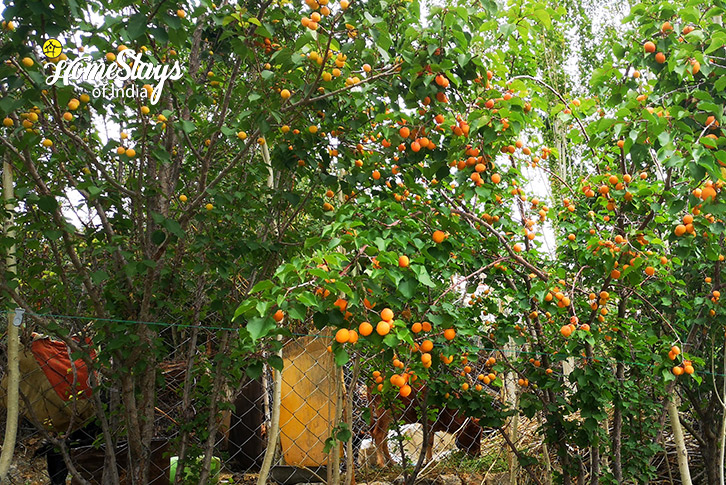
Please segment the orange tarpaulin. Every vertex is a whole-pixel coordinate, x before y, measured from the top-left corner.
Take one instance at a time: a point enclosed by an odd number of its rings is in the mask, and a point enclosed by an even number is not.
[[[88,380],[88,370],[83,360],[76,360],[72,365],[68,349],[65,344],[35,333],[30,346],[21,346],[19,357],[20,378],[19,391],[23,397],[18,404],[20,414],[38,425],[50,430],[58,432],[72,431],[71,425],[75,430],[93,416],[93,409],[90,398],[91,392]],[[7,373],[0,382],[0,407],[6,407],[8,379]],[[93,351],[90,357],[95,358]],[[74,398],[74,390],[78,393]]]
[[[61,399],[67,401],[74,395],[81,399],[87,399],[91,397],[91,388],[88,369],[84,361],[80,359],[76,360],[71,364],[70,351],[64,342],[53,340],[49,338],[35,338],[31,345],[31,350],[38,364],[43,371],[51,386]],[[95,358],[95,353],[91,351],[91,358]]]

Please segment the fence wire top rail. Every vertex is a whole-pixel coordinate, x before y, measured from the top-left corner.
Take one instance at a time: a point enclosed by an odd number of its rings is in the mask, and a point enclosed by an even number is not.
[[[232,327],[210,326],[201,325],[148,321],[143,321],[107,318],[64,315],[59,314],[28,312],[26,310],[25,315],[49,318],[94,321],[128,324],[145,325],[151,325],[182,328],[197,328],[207,330],[239,331],[242,327]],[[613,357],[604,355],[594,355],[591,357],[581,356],[567,356],[577,359],[595,362],[605,360],[611,361],[612,363],[645,367],[651,367],[657,365],[657,363],[649,363],[630,361],[622,361],[618,360]],[[562,352],[544,352],[529,350],[515,350],[500,348],[479,347],[481,351],[496,352],[507,354],[544,355],[556,357],[566,355]],[[301,333],[291,332],[290,335],[302,337],[331,338],[331,335],[320,333]],[[718,377],[726,377],[726,373],[710,372],[705,369],[698,372],[703,375],[708,375]],[[15,313],[15,310],[5,310],[0,313],[10,314]]]

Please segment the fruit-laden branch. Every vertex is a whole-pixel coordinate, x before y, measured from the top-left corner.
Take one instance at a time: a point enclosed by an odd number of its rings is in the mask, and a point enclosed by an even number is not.
[[[237,164],[249,151],[253,144],[249,140],[244,148],[227,164],[213,180],[209,182],[203,190],[191,201],[177,222],[183,227],[193,216],[196,209],[204,199],[208,191],[219,183]],[[170,242],[170,238],[166,238],[164,242],[159,247],[153,257],[156,262],[161,258]],[[251,135],[250,140],[258,137],[260,131],[258,127]]]
[[[260,133],[260,129],[256,128],[248,137],[248,141],[244,148],[222,169],[218,175],[205,186],[200,191],[192,201],[188,204],[187,208],[178,221],[182,226],[191,219],[197,206],[201,204],[205,197],[208,190],[217,185],[237,164],[248,152],[253,145],[252,140],[257,139]],[[310,104],[334,95],[339,94],[348,90],[355,86],[373,81],[380,78],[391,75],[398,71],[399,65],[395,64],[387,70],[365,79],[359,83],[333,91],[317,97],[304,100],[286,107],[282,109],[283,112],[299,106]],[[157,250],[153,259],[156,260],[160,259],[169,243],[168,237]]]
[[[207,182],[207,177],[211,158],[215,151],[218,137],[229,113],[229,104],[236,81],[239,75],[242,58],[238,57],[235,63],[228,82],[227,90],[224,97],[223,102],[219,107],[215,117],[218,119],[215,129],[210,138],[210,145],[205,156],[202,160],[202,169],[199,178],[199,182],[200,192],[204,190]]]
[[[103,177],[109,184],[122,193],[134,199],[140,197],[140,194],[132,191],[128,189],[118,182],[115,179],[103,166],[96,154],[86,142],[79,136],[75,133],[69,130],[67,126],[62,122],[63,116],[58,105],[57,94],[55,87],[53,87],[53,95],[52,100],[42,94],[45,99],[46,104],[49,105],[54,113],[54,118],[56,121],[56,127],[78,147],[86,154],[90,163],[101,173]]]
[[[505,237],[502,235],[488,223],[482,219],[470,213],[458,204],[441,190],[440,193],[452,207],[451,212],[458,214],[469,220],[477,223],[482,227],[486,228],[487,231],[498,239],[510,256],[510,257],[535,274],[544,281],[548,281],[548,276],[538,268],[534,266],[516,253],[508,243]],[[454,208],[457,206],[461,207],[460,209]],[[482,232],[480,228],[478,232]]]
[[[394,64],[384,71],[370,77],[365,78],[358,83],[352,84],[313,98],[308,98],[287,106],[282,109],[283,112],[302,106],[308,105],[336,95],[347,91],[355,87],[372,82],[377,79],[397,73],[399,69],[399,64]]]
[[[328,38],[325,50],[322,56],[323,59],[328,59],[328,55],[329,55],[333,37],[332,29],[342,16],[345,10],[341,10],[333,19],[330,28],[328,32]],[[311,85],[309,90],[305,94],[302,101],[309,99],[312,94],[316,90],[318,86],[323,73],[325,69],[325,62],[322,62],[317,72],[316,77],[314,81]]]
[[[657,204],[662,205],[665,199],[665,194],[669,191],[672,186],[672,167],[669,167],[666,173],[666,177],[664,187],[658,199]],[[637,230],[640,231],[644,230],[647,226],[654,218],[656,213],[652,208],[651,210],[639,226]]]

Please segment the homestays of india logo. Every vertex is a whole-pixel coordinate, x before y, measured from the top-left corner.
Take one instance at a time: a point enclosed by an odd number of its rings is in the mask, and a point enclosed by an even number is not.
[[[94,59],[88,54],[82,54],[74,59],[61,59],[56,62],[54,72],[46,78],[46,84],[53,85],[61,79],[65,85],[76,85],[80,83],[89,83],[94,85],[93,93],[95,97],[102,96],[108,99],[116,97],[132,97],[139,96],[143,98],[148,98],[152,105],[156,104],[160,98],[164,85],[169,80],[178,80],[185,74],[178,60],[171,65],[143,61],[144,52],[136,52],[131,49],[124,49],[113,59]],[[128,86],[118,86],[117,82],[122,83],[128,80],[139,80],[149,82],[152,89],[140,89],[135,83]]]

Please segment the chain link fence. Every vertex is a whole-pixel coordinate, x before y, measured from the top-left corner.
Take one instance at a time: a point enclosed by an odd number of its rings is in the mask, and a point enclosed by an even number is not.
[[[427,391],[414,385],[414,394],[406,399],[388,400],[375,391],[379,380],[371,373],[373,356],[353,352],[350,361],[341,368],[334,363],[329,336],[299,336],[282,341],[282,350],[259,351],[259,363],[281,358],[284,367],[280,374],[267,364],[259,365],[251,377],[217,355],[234,348],[223,344],[223,331],[211,324],[223,324],[211,318],[202,325],[168,324],[152,326],[156,353],[153,387],[153,426],[148,427],[150,467],[147,484],[192,483],[257,484],[261,468],[268,481],[284,485],[299,483],[401,483],[415,465],[418,470],[418,482],[445,485],[500,483],[535,483],[519,467],[500,431],[447,407],[428,410],[429,420],[424,427],[416,395]],[[113,341],[93,328],[93,320],[54,318],[56,334],[41,334],[28,318],[21,332],[20,372],[20,425],[9,480],[9,484],[132,483],[129,474],[132,436],[126,423],[127,390],[115,367],[114,352],[133,352],[140,347],[126,344],[118,349],[110,348]],[[502,408],[508,403],[507,386],[489,387],[493,351],[477,356],[471,356],[467,379]],[[543,462],[555,462],[537,432],[540,422],[519,417],[514,445]],[[5,404],[8,383],[6,341],[2,340],[1,404]],[[656,462],[662,477],[675,462],[663,453]],[[119,331],[131,323],[118,321]]]

